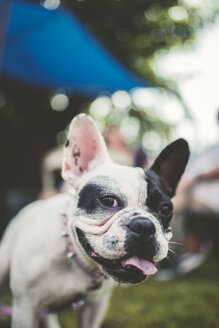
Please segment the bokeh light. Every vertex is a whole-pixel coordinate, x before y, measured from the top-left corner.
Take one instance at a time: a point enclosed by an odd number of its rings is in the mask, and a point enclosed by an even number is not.
[[[62,111],[66,110],[69,104],[69,99],[67,95],[63,93],[58,93],[54,95],[50,98],[50,104],[52,109],[58,112],[62,112]]]
[[[197,8],[201,7],[205,5],[207,1],[205,0],[182,0],[182,2],[186,5],[190,7],[194,7]]]
[[[137,88],[132,93],[132,98],[135,105],[145,110],[146,112],[151,113],[152,111],[158,115],[161,119],[169,124],[176,124],[184,118],[184,110],[182,105],[178,99],[175,96],[160,88]]]
[[[147,131],[149,132],[145,132],[142,139],[142,144],[143,148],[144,148],[150,151],[154,152],[161,148],[161,140],[159,135],[154,131]]]
[[[169,7],[168,13],[171,19],[175,21],[179,21],[186,20],[188,17],[188,13],[186,9],[184,7],[180,6],[174,6],[170,8]]]
[[[90,113],[94,118],[98,120],[103,118],[106,117],[109,113],[111,109],[112,105],[111,99],[107,96],[100,96],[92,102],[89,109]]]
[[[114,106],[120,109],[124,109],[130,106],[132,101],[130,96],[127,92],[123,91],[118,91],[114,93],[111,98],[112,98],[112,102]]]
[[[158,4],[154,4],[156,5],[152,5],[149,9],[144,12],[145,18],[150,21],[153,22],[159,21],[157,20],[163,15],[164,11],[162,7]]]
[[[134,103],[137,107],[144,108],[153,107],[155,104],[155,99],[158,92],[158,90],[154,88],[137,88],[132,91],[132,99]]]
[[[54,10],[58,8],[60,6],[61,2],[60,0],[46,0],[42,2],[41,1],[41,5],[45,8],[49,10]]]
[[[218,36],[219,28],[219,22],[218,18],[214,25],[209,26],[205,31],[200,31],[193,46],[188,45],[183,48],[179,47],[172,48],[168,53],[162,52],[155,57],[154,66],[155,73],[164,79],[172,82],[186,104],[193,119],[192,123],[186,123],[183,126],[183,118],[180,119],[179,107],[177,110],[179,117],[177,130],[178,136],[183,136],[200,151],[206,146],[215,142],[218,138],[218,126],[216,116],[219,106],[218,88],[219,78],[219,68],[218,64],[219,48],[215,42]],[[169,116],[167,110],[167,117]]]
[[[136,139],[138,136],[140,127],[140,123],[139,122],[136,118],[132,117],[127,117],[123,118],[120,124],[120,132],[123,137],[127,143],[133,143]]]
[[[67,132],[68,132],[66,128],[65,130],[63,130],[59,131],[57,135],[56,136],[57,145],[63,145],[65,143],[67,136]]]

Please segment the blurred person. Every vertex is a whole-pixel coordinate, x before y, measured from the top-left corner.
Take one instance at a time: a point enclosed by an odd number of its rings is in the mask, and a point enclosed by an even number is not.
[[[121,135],[118,128],[113,126],[107,130],[105,137],[105,139],[109,152],[110,156],[112,160],[119,164],[124,165],[133,166],[133,158],[134,154],[133,151],[130,146],[128,146],[124,139]]]
[[[105,138],[108,149],[111,157],[115,162],[119,164],[137,167],[140,167],[146,169],[153,164],[153,161],[150,157],[149,159],[146,150],[142,148],[141,147],[136,150],[132,149],[132,147],[126,143],[124,139],[121,135],[117,127],[110,127],[107,132]]]
[[[148,157],[146,151],[142,148],[140,148],[136,150],[134,157],[134,167],[138,167],[145,168],[146,170],[148,163]]]
[[[47,152],[42,161],[41,170],[42,188],[40,193],[38,196],[39,199],[45,199],[50,197],[60,192],[62,188],[63,185],[61,175],[61,170],[63,155],[63,149],[58,147],[56,147]]]
[[[219,228],[219,203],[218,199],[219,191],[219,142],[208,148],[201,154],[189,163],[187,168],[179,184],[176,195],[174,199],[175,217],[172,225],[174,238],[173,242],[182,243],[184,246],[176,244],[172,246],[177,255],[180,255],[179,260],[175,260],[176,272],[183,274],[188,272],[200,265],[211,251],[219,258],[219,240],[218,236]]]

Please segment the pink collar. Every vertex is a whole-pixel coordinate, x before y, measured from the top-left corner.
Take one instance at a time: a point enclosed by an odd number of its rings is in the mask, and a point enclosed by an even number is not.
[[[102,272],[93,270],[86,266],[80,259],[76,253],[76,251],[72,240],[71,235],[69,230],[68,221],[67,215],[65,211],[63,211],[61,212],[62,216],[62,228],[61,235],[64,239],[65,237],[66,244],[66,248],[68,252],[67,255],[68,258],[72,258],[77,263],[80,268],[88,274],[95,278],[99,278],[103,277],[106,278],[106,277]]]

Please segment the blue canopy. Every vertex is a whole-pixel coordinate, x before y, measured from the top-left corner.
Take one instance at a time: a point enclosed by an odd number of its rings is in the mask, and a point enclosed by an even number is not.
[[[2,56],[0,66],[1,74],[21,81],[31,85],[46,87],[52,89],[62,88],[68,91],[89,95],[95,95],[102,91],[107,91],[112,92],[119,89],[123,89],[128,90],[134,87],[148,87],[147,82],[142,80],[130,72],[115,59],[87,30],[79,21],[72,12],[61,8],[51,11],[44,8],[38,4],[25,1],[15,0],[0,0],[0,18],[3,18],[3,1],[9,1],[8,6],[8,10],[5,10],[7,18],[4,28],[4,36],[2,44]]]

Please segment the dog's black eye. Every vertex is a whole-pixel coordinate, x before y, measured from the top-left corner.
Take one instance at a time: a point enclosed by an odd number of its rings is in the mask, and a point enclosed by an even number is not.
[[[118,202],[116,198],[112,196],[105,196],[100,199],[101,204],[107,207],[117,207],[119,206]]]
[[[161,205],[161,206],[159,210],[159,214],[161,214],[165,216],[168,216],[172,214],[172,205],[170,204],[165,204]]]

